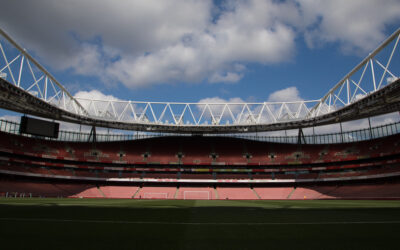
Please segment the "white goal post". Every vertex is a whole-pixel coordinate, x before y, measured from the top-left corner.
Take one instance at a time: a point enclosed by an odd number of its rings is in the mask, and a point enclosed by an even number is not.
[[[144,197],[142,198],[147,199],[167,199],[168,197],[168,193],[144,193]]]
[[[184,200],[191,199],[195,199],[210,200],[210,192],[212,191],[185,191],[183,192]]]

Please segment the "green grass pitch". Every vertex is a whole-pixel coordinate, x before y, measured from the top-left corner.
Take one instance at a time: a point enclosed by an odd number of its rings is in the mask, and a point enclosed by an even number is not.
[[[145,200],[101,199],[75,199],[1,198],[0,203],[0,249],[391,249],[398,248],[400,241],[400,201],[336,200],[270,201],[241,201]]]

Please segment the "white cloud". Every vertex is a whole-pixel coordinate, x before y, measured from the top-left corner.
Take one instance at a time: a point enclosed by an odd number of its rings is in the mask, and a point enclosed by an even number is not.
[[[276,91],[270,94],[267,100],[269,102],[283,102],[296,101],[300,101],[304,100],[300,97],[300,94],[297,88],[295,87],[288,87],[288,88]]]
[[[399,112],[395,112],[391,113],[374,117],[371,118],[371,123],[372,127],[376,126],[380,126],[385,124],[399,122],[400,120]]]
[[[141,105],[136,103],[135,104],[129,103],[129,101],[118,98],[112,95],[107,95],[97,90],[93,90],[89,91],[81,91],[77,92],[74,96],[77,100],[86,110],[90,115],[97,116],[103,118],[117,119],[121,121],[128,122],[134,122],[134,115],[130,107],[131,106],[134,110],[136,115],[139,116],[141,115],[145,108],[146,104]]]
[[[102,62],[102,57],[99,46],[94,45],[86,43],[81,46],[80,56],[77,56],[72,59],[71,62],[74,68],[74,70],[77,74],[88,75],[94,75],[101,76],[104,66]]]
[[[241,98],[237,97],[226,99],[225,99],[218,97],[213,97],[209,98],[205,98],[198,101],[199,104],[204,104],[208,103],[215,104],[220,104],[231,103],[238,104],[245,103]]]
[[[210,98],[206,98],[199,101],[202,105],[197,105],[200,111],[204,109],[206,103],[215,105],[210,105],[211,112],[215,115],[219,115],[223,113],[225,103],[230,105],[229,106],[234,116],[237,120],[243,109],[243,112],[241,118],[241,122],[246,122],[242,119],[247,119],[251,118],[250,111],[254,118],[255,119],[259,119],[259,121],[268,123],[274,121],[274,120],[266,110],[261,114],[260,113],[262,110],[262,104],[258,105],[249,105],[249,110],[243,108],[243,105],[240,103],[245,103],[242,99],[237,97],[235,98],[225,99],[218,97],[214,97]],[[282,102],[303,101],[297,88],[295,87],[291,87],[276,91],[269,95],[267,101],[272,103],[276,102],[276,105],[269,106],[269,110],[276,116],[278,116],[281,105],[278,103]],[[285,117],[290,117],[299,111],[299,104],[286,104],[285,108],[279,118]],[[223,118],[229,117],[230,113],[225,110],[223,114]],[[285,113],[290,113],[291,115],[288,114],[285,116]],[[302,108],[303,113],[306,111]]]
[[[224,75],[222,75],[218,73],[214,73],[210,78],[209,81],[212,83],[226,82],[227,83],[229,82],[234,83],[239,81],[243,76],[243,74],[240,74],[232,72],[228,72]]]
[[[178,0],[160,1],[155,0],[143,1],[111,1],[99,0],[59,2],[41,0],[34,2],[27,1],[9,1],[2,5],[0,23],[16,39],[23,42],[25,47],[39,55],[43,61],[57,69],[72,69],[75,74],[97,76],[105,82],[119,81],[129,87],[139,87],[151,84],[171,82],[199,82],[205,80],[212,82],[238,82],[243,76],[243,70],[235,66],[240,62],[275,63],[290,60],[294,47],[295,31],[281,20],[278,12],[288,8],[286,4],[278,4],[271,0],[263,1],[230,1],[230,9],[218,9],[211,0],[196,0],[182,1]]]
[[[230,104],[229,107],[233,113],[237,112],[243,105],[241,104],[246,102],[242,100],[242,99],[238,97],[234,97],[229,99],[225,99],[218,97],[208,97],[210,98],[205,98],[200,100],[198,105],[197,106],[199,110],[203,110],[204,106],[207,104],[211,104],[209,106],[213,114],[220,115],[222,112],[224,108],[224,104]],[[227,110],[226,112],[225,110],[224,115],[228,115],[228,114]]]
[[[398,77],[394,77],[390,76],[391,77],[387,77],[386,80],[387,84],[389,84],[399,79]]]
[[[89,91],[80,91],[75,94],[74,97],[80,99],[98,100],[109,101],[120,101],[120,99],[115,97],[111,95],[106,95],[101,92],[97,90],[93,90]]]
[[[148,0],[116,1],[96,0],[79,1],[25,0],[4,0],[0,11],[0,25],[27,49],[39,56],[41,61],[55,69],[62,70],[70,69],[76,74],[97,77],[105,83],[120,82],[131,88],[173,82],[182,82],[189,83],[207,81],[212,83],[219,82],[231,83],[240,81],[245,73],[246,63],[274,64],[291,60],[295,52],[295,40],[303,34],[311,48],[316,44],[337,42],[347,51],[370,50],[384,39],[387,25],[399,21],[400,2],[395,0],[349,0],[296,0],[290,1],[258,0],[239,0],[223,1],[218,7],[212,0]]]
[[[125,57],[111,65],[106,70],[107,75],[112,79],[116,79],[131,87],[144,86],[155,83],[165,82],[180,81],[194,82],[199,81],[204,73],[204,70],[200,56],[199,51],[192,48],[183,46],[182,44],[178,44],[178,45],[165,48],[154,53],[137,57]]]
[[[290,59],[294,48],[294,33],[291,28],[279,22],[270,20],[273,16],[266,18],[264,17],[274,13],[252,13],[259,8],[266,9],[273,4],[269,1],[262,2],[258,1],[252,1],[248,2],[238,1],[232,10],[223,12],[215,24],[210,22],[201,30],[194,30],[184,36],[177,42],[137,57],[126,57],[113,64],[108,71],[109,75],[130,86],[141,86],[159,82],[197,82],[207,78],[210,83],[221,82],[231,83],[239,81],[243,76],[244,65],[236,62],[276,63]],[[242,20],[245,15],[253,16],[254,20]]]
[[[77,92],[74,96],[77,100],[85,109],[87,111],[92,115],[105,117],[115,118],[115,116],[122,112],[122,108],[117,105],[110,106],[109,101],[123,101],[111,95],[106,95],[101,92],[97,90],[92,90],[90,91],[81,91]],[[114,111],[117,113],[115,115]]]
[[[396,0],[354,0],[350,1],[344,0],[296,0],[299,4],[302,14],[304,27],[306,28],[305,37],[308,43],[311,47],[316,44],[330,42],[339,42],[342,48],[349,53],[354,53],[354,50],[358,50],[363,53],[373,50],[385,37],[386,25],[395,23],[400,20],[400,2]]]
[[[205,98],[200,100],[197,105],[198,111],[203,112],[204,108],[206,110],[203,114],[204,119],[208,119],[213,116],[217,119],[220,124],[228,123],[232,123],[234,119],[237,119],[237,115],[241,110],[243,106],[242,103],[246,103],[242,99],[237,97],[228,99],[224,99],[219,97],[212,97],[210,98]],[[225,104],[230,104],[226,107]],[[208,103],[208,107],[206,106]]]

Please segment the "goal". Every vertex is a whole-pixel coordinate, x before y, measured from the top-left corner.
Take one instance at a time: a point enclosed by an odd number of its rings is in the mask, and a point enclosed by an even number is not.
[[[168,197],[168,193],[144,193],[144,197],[142,198],[147,199],[167,199]]]
[[[192,199],[203,200],[210,200],[210,191],[185,191],[183,192],[184,200]]]

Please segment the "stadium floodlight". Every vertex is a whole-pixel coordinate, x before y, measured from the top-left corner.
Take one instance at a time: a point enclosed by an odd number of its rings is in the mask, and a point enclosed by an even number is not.
[[[144,193],[144,197],[142,198],[147,199],[167,199],[168,197],[168,193]]]
[[[184,200],[194,200],[198,199],[205,200],[210,200],[210,191],[185,191],[183,192],[184,198],[183,196]]]

